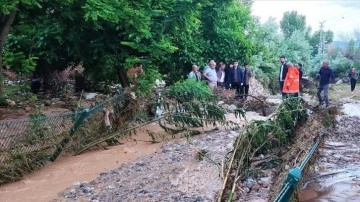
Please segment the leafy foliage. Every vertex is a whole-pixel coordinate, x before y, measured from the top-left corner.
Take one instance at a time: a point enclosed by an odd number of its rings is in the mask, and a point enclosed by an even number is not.
[[[252,35],[252,40],[254,44],[255,48],[254,52],[256,53],[251,57],[252,62],[255,67],[253,71],[257,78],[261,81],[264,86],[268,86],[274,93],[277,92],[278,84],[277,80],[272,78],[276,78],[278,74],[278,69],[279,64],[278,59],[280,47],[282,43],[282,39],[280,35],[277,34],[279,29],[279,27],[276,23],[274,18],[271,18],[263,24],[259,24],[261,23],[256,21]]]
[[[279,107],[271,119],[264,121],[252,121],[249,126],[246,133],[249,140],[251,144],[251,151],[256,152],[266,153],[272,149],[287,144],[289,140],[293,137],[296,127],[302,124],[306,120],[307,116],[307,110],[303,107],[304,101],[298,98],[289,98],[284,101]]]
[[[36,75],[43,76],[53,70],[61,70],[81,64],[85,67],[86,74],[96,82],[104,81],[108,83],[117,82],[123,79],[121,72],[133,66],[134,61],[139,61],[154,70],[158,70],[164,77],[168,84],[175,83],[190,70],[192,63],[204,64],[210,58],[225,60],[236,58],[242,60],[249,59],[251,52],[251,44],[245,34],[251,21],[250,14],[251,1],[244,1],[226,0],[222,1],[206,0],[195,1],[181,0],[147,1],[143,0],[137,1],[118,0],[114,1],[106,0],[95,0],[83,1],[77,0],[57,1],[25,1],[34,5],[21,7],[19,14],[12,28],[7,45],[8,52],[21,53],[39,58],[37,62]],[[16,8],[18,1],[11,1],[6,8]],[[225,50],[231,46],[231,50]]]
[[[217,121],[225,125],[225,112],[222,108],[217,105],[217,98],[211,91],[205,83],[199,82],[192,79],[188,79],[182,82],[178,82],[172,86],[171,86],[169,90],[163,93],[164,96],[162,102],[162,106],[165,110],[174,114],[169,116],[164,119],[166,121],[161,124],[163,125],[169,124],[179,127],[202,127],[208,124],[216,124]],[[168,101],[172,100],[172,102]]]
[[[298,63],[302,63],[305,70],[309,69],[308,68],[308,64],[312,63],[311,62],[311,59],[312,47],[309,43],[309,42],[306,38],[306,33],[302,31],[298,30],[294,31],[290,37],[286,39],[280,48],[280,55],[286,55],[287,58],[289,62]]]
[[[16,72],[19,73],[27,73],[32,72],[35,70],[37,57],[27,57],[21,52],[15,53],[9,52],[5,52],[4,59],[4,63],[2,63],[6,66],[10,66],[11,70]]]
[[[318,48],[320,41],[320,31],[315,31],[312,35],[309,40],[310,45],[313,46],[313,50],[312,55],[315,56],[318,52]],[[333,42],[334,34],[331,30],[328,30],[324,32],[325,41],[325,45],[329,44]]]
[[[285,38],[289,38],[295,31],[299,31],[303,32],[306,31],[306,18],[304,15],[300,15],[296,12],[298,11],[286,11],[283,15],[283,17],[281,21],[280,22],[280,26]]]

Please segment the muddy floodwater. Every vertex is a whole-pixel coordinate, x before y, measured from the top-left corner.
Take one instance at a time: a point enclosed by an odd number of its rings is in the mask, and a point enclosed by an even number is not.
[[[315,162],[310,168],[310,172],[305,178],[305,182],[299,195],[300,201],[307,202],[341,202],[360,201],[360,119],[360,104],[354,103],[345,103],[342,108],[343,115],[339,116],[337,119],[336,131],[332,131],[330,135],[326,137],[325,142],[319,149],[319,153]]]
[[[169,141],[154,144],[146,142],[152,139],[146,134],[144,129],[137,133],[133,138],[137,139],[137,142],[131,140],[121,141],[125,144],[111,147],[106,150],[96,150],[84,153],[77,156],[73,156],[63,157],[52,163],[48,164],[39,170],[25,176],[23,180],[17,182],[5,184],[0,186],[0,202],[34,202],[51,201],[58,197],[58,193],[68,188],[81,183],[90,182],[102,173],[105,173],[124,164],[133,162],[140,158],[151,155],[146,158],[152,158],[159,155],[158,152],[166,145],[179,140],[180,137],[173,139],[169,137]],[[247,116],[248,120],[255,119],[265,119],[266,117],[259,116],[257,113],[249,112]],[[146,129],[156,132],[160,132],[161,128],[156,124],[146,126]],[[226,114],[227,120],[231,120],[238,123],[242,122],[232,114]],[[224,139],[221,147],[229,146],[233,145],[233,141]],[[203,132],[211,129],[205,128],[199,130]],[[219,127],[220,131],[224,131],[226,129]],[[148,161],[153,162],[154,160]]]
[[[117,167],[126,162],[132,161],[142,156],[154,153],[157,149],[161,147],[165,142],[154,144],[140,141],[128,140],[121,145],[111,147],[107,150],[100,150],[92,151],[76,156],[63,157],[52,163],[46,165],[46,166],[35,172],[26,176],[23,180],[17,182],[5,184],[0,186],[0,202],[36,202],[49,201],[57,197],[57,193],[74,184],[85,181],[90,181],[101,173]],[[140,140],[151,140],[147,134],[143,133],[137,133],[139,134],[133,138]],[[148,129],[155,131],[159,128],[151,124]]]

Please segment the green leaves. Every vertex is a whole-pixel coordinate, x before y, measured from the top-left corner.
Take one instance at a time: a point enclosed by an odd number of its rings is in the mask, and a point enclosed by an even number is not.
[[[85,4],[85,5],[81,7],[84,9],[85,13],[84,17],[86,21],[90,20],[95,22],[100,20],[113,22],[115,23],[119,22],[121,15],[121,11],[117,10],[118,8],[122,8],[123,7],[128,8],[128,6],[125,1],[113,0],[87,0]]]
[[[120,69],[124,70],[132,66],[131,61],[135,58],[139,61],[167,76],[165,78],[168,84],[174,83],[190,71],[192,63],[203,64],[210,58],[227,62],[232,59],[246,60],[251,56],[252,44],[246,35],[251,23],[250,9],[248,2],[244,0],[244,6],[235,0],[216,1],[212,0],[157,0],[153,1],[141,0],[136,1],[120,0],[69,0],[65,1],[57,0],[50,1],[29,0],[21,2],[28,6],[22,7],[17,20],[11,31],[11,38],[7,43],[7,50],[14,52],[22,52],[26,55],[38,56],[39,72],[44,72],[50,70],[61,70],[71,65],[83,64],[88,73],[99,79],[117,82],[117,76]],[[6,1],[5,6],[2,12],[9,12],[10,8],[15,8],[20,1]]]
[[[26,57],[24,53],[22,52],[13,53],[11,52],[5,52],[4,58],[4,66],[10,66],[11,70],[12,70],[19,73],[28,73],[34,71],[36,66],[36,59],[37,61],[38,57]]]
[[[293,32],[297,30],[300,31],[305,31],[306,29],[306,18],[304,15],[300,15],[296,12],[298,11],[292,11],[290,12],[288,11],[284,13],[283,16],[282,20],[280,21],[280,25],[285,38],[289,38],[293,33]]]
[[[265,120],[256,120],[252,121],[246,131],[247,138],[251,144],[252,151],[255,151],[261,153],[266,153],[272,149],[287,144],[290,139],[294,136],[295,129],[299,126],[306,121],[308,116],[307,111],[304,107],[304,100],[297,98],[291,98],[283,100],[283,102],[275,112],[271,119]]]
[[[221,107],[217,105],[217,97],[214,95],[206,84],[202,82],[198,82],[193,79],[188,79],[186,80],[177,82],[163,93],[161,102],[161,106],[166,112],[170,112],[173,114],[165,118],[166,124],[174,125],[177,127],[204,127],[205,125],[219,123],[225,124],[226,121],[225,116],[225,111]],[[163,122],[164,128],[165,126]]]

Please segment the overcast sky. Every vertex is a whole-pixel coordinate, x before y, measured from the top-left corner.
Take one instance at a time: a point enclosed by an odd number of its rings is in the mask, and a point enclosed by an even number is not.
[[[298,11],[298,14],[306,15],[306,23],[312,27],[312,31],[319,30],[320,22],[325,21],[324,26],[325,30],[332,30],[335,35],[335,40],[341,40],[343,35],[348,35],[352,34],[354,29],[360,29],[360,0],[255,0],[252,9],[252,14],[260,17],[261,22],[265,22],[270,16],[275,17],[277,22],[281,20],[284,12],[294,10]]]

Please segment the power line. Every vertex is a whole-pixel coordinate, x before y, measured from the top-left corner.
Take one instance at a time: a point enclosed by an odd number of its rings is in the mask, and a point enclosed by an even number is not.
[[[329,25],[327,26],[329,27],[340,24],[341,23],[347,22],[351,20],[354,20],[356,15],[357,17],[360,13],[358,12],[352,14],[351,15],[346,17],[341,17],[343,18],[334,21]]]
[[[333,23],[335,20],[335,22],[341,20],[345,18],[344,16],[347,16],[360,13],[357,11],[359,10],[355,10],[355,11],[349,13],[345,12],[340,15],[334,16],[330,18],[324,19],[325,21],[329,22],[329,21]]]

